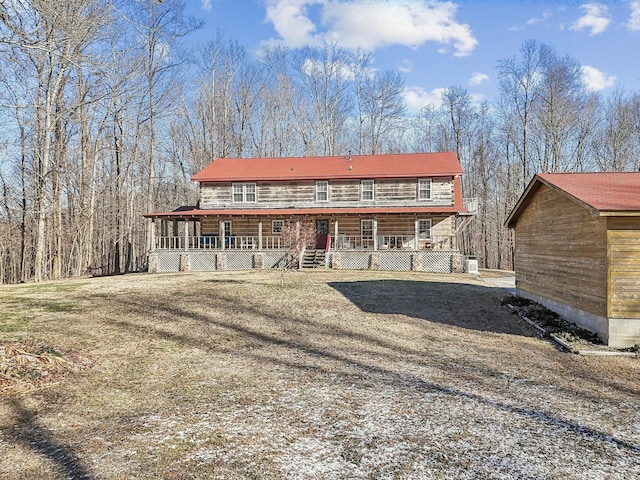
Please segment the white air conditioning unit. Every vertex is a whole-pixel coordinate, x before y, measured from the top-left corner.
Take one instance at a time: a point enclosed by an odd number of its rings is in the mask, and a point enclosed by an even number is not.
[[[478,267],[478,262],[476,258],[472,256],[466,256],[464,262],[464,270],[466,273],[479,274]]]

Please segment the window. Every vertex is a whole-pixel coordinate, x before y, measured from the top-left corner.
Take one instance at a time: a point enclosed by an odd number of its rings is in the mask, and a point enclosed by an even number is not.
[[[431,200],[431,179],[418,179],[418,200]]]
[[[419,219],[418,222],[418,240],[431,240],[431,231],[432,223],[431,219]]]
[[[328,182],[326,181],[319,181],[317,182],[316,183],[316,201],[323,202],[328,201]]]
[[[227,237],[231,237],[232,233],[232,222],[230,221],[225,221],[223,222],[224,234],[225,238]]]
[[[373,227],[374,221],[372,220],[362,220],[361,223],[361,232],[362,240],[373,240]]]
[[[281,234],[283,230],[284,224],[284,220],[273,220],[272,223],[272,233],[275,234]]]
[[[237,183],[232,185],[233,199],[233,203],[256,203],[256,183]]]
[[[361,199],[364,201],[370,201],[374,200],[374,180],[361,180]]]

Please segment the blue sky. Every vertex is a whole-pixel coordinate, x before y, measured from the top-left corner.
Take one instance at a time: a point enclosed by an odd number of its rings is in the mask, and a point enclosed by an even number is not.
[[[454,2],[418,0],[187,0],[187,13],[205,21],[204,29],[193,39],[197,42],[205,42],[214,38],[218,31],[242,44],[254,53],[265,45],[297,47],[335,41],[344,48],[363,48],[371,51],[375,59],[374,67],[381,70],[393,69],[402,72],[405,79],[405,97],[411,110],[416,111],[426,103],[439,103],[442,89],[452,86],[464,86],[476,101],[491,100],[497,95],[496,61],[518,55],[522,43],[529,39],[553,45],[559,55],[570,55],[582,64],[584,78],[588,88],[606,95],[619,86],[627,92],[640,92],[640,0],[625,0],[605,2],[475,0]]]

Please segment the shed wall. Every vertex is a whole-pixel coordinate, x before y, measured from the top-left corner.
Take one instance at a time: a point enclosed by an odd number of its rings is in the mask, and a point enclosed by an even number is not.
[[[609,317],[621,319],[640,319],[640,217],[609,217],[608,222],[609,266]]]
[[[572,308],[584,311],[602,318],[607,317],[607,226],[606,219],[595,216],[586,208],[545,185],[541,185],[519,218],[516,227],[516,250],[515,257],[516,285],[518,290],[530,293],[539,297],[566,304]]]

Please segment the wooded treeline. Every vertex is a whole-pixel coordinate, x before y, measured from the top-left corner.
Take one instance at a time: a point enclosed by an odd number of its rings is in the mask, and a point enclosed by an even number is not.
[[[511,268],[512,238],[502,223],[533,174],[540,171],[639,170],[640,95],[617,90],[605,97],[587,91],[582,79],[578,61],[559,54],[551,47],[531,40],[497,65],[495,75],[500,80],[500,95],[494,103],[477,104],[463,87],[453,86],[444,91],[441,105],[412,113],[406,109],[404,80],[398,72],[375,70],[372,53],[342,49],[335,44],[298,49],[268,48],[253,56],[238,42],[218,34],[207,45],[187,48],[192,33],[200,27],[198,21],[184,16],[181,1],[14,0],[0,4],[0,282],[36,281],[91,274],[109,274],[144,269],[149,237],[142,214],[195,203],[198,191],[189,178],[216,157],[265,157],[375,153],[456,151],[464,167],[464,196],[478,198],[480,210],[461,240],[465,252],[476,255],[482,267]]]

